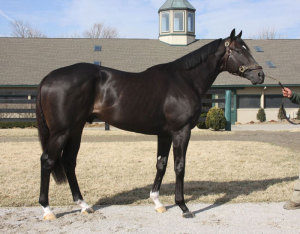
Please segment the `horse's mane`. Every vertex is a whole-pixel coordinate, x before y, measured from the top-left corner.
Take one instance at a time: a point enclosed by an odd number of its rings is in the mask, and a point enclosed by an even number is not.
[[[173,65],[176,69],[185,70],[189,70],[200,64],[206,60],[210,54],[215,53],[219,46],[222,40],[223,39],[217,39],[188,54],[170,63],[169,65]]]

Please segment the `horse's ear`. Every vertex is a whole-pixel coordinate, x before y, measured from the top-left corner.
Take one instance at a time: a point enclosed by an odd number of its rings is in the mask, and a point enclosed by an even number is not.
[[[242,34],[242,29],[241,32],[235,37],[240,38],[241,38]]]
[[[230,35],[230,39],[233,40],[234,40],[235,36],[235,29],[233,29]]]

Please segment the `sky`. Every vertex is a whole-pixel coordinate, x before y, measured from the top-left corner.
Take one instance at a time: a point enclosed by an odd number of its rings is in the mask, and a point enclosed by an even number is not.
[[[120,38],[145,38],[154,39],[158,38],[158,9],[163,5],[166,0],[0,0],[0,36],[3,37],[11,36],[11,22],[15,20],[21,20],[28,23],[34,28],[39,29],[41,32],[49,37],[72,37],[80,35],[95,23],[104,23],[104,25],[117,29]],[[234,27],[238,31],[243,30],[243,38],[257,38],[260,32],[267,30],[275,30],[280,38],[289,39],[300,39],[300,0],[188,0],[196,9],[196,39],[208,39],[223,38],[228,36]]]

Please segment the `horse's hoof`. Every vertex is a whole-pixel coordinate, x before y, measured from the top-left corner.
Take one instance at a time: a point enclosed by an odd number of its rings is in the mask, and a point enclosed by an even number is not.
[[[167,211],[165,207],[163,206],[160,207],[155,209],[157,211],[155,212],[162,213],[163,213]]]
[[[187,218],[194,218],[195,216],[196,215],[192,212],[189,211],[184,213],[183,212],[182,217]]]
[[[51,221],[56,219],[56,217],[53,213],[49,213],[45,215],[44,215],[43,219],[46,220]]]
[[[89,208],[82,210],[81,213],[85,215],[89,214],[94,213],[94,211],[92,207],[89,207]]]

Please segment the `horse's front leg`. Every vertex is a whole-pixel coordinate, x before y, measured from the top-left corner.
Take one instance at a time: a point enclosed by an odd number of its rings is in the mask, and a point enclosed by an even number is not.
[[[169,152],[171,146],[172,140],[170,136],[158,136],[157,160],[157,162],[156,167],[157,171],[154,183],[152,189],[150,193],[150,197],[153,201],[155,204],[155,210],[160,213],[162,213],[166,211],[166,209],[164,205],[160,202],[159,197],[159,192],[163,177],[165,173],[167,165]]]
[[[184,183],[185,167],[186,153],[191,133],[190,127],[189,126],[185,126],[184,128],[179,131],[173,133],[172,139],[173,141],[174,164],[174,168],[176,176],[176,177],[175,200],[176,204],[180,207],[183,212],[183,217],[188,218],[194,217],[194,213],[190,212],[185,203],[184,196]]]

